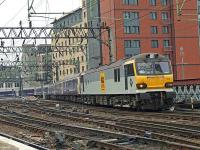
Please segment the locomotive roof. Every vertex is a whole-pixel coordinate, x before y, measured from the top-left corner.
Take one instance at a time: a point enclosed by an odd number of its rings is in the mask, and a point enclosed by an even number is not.
[[[162,55],[155,53],[144,53],[142,54],[136,55],[132,57],[128,58],[125,58],[112,63],[108,65],[100,66],[101,67],[91,69],[85,72],[86,73],[91,73],[98,70],[98,71],[102,70],[106,70],[108,68],[113,68],[118,67],[125,63],[126,61],[137,60],[141,60],[148,59],[147,56],[150,55],[157,55],[157,59],[156,57],[154,60],[156,59],[168,61],[169,59],[163,55]]]
[[[166,56],[156,53],[142,53],[144,54],[140,54],[132,57],[129,59],[133,59],[133,58],[137,60],[138,59],[148,59],[147,56],[153,55],[158,57],[154,58],[155,59],[169,60]]]

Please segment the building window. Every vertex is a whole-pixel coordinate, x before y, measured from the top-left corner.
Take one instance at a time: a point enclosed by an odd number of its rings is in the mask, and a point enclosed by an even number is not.
[[[150,12],[150,18],[153,20],[157,20],[157,12]]]
[[[155,6],[156,6],[156,0],[149,0],[150,5]]]
[[[151,43],[151,47],[154,48],[158,48],[158,40],[152,40]]]
[[[161,0],[161,5],[163,6],[167,6],[168,2],[168,0]]]
[[[55,59],[54,52],[53,55],[52,59]]]
[[[85,71],[85,67],[83,65],[82,68],[82,72]]]
[[[7,83],[5,84],[6,88],[12,88],[12,83]]]
[[[167,20],[168,18],[168,13],[166,12],[162,12],[161,15],[162,20]]]
[[[114,69],[114,82],[120,82],[120,68],[116,69]]]
[[[158,33],[157,26],[151,26],[151,33],[153,34],[157,34]]]
[[[128,34],[138,34],[140,32],[139,21],[139,12],[124,12],[124,32]]]
[[[139,12],[125,12],[124,15],[124,19],[139,19]]]
[[[0,88],[4,88],[3,83],[0,83]]]
[[[125,53],[125,57],[129,58],[130,57],[131,57],[140,53],[140,40],[126,40],[124,41]]]
[[[125,40],[125,48],[140,48],[140,40]]]
[[[124,32],[127,34],[139,34],[140,33],[140,29],[139,26],[125,26],[124,28]]]
[[[163,47],[165,48],[169,48],[170,46],[170,41],[168,40],[163,40]]]
[[[19,83],[17,83],[19,82],[15,83],[15,87],[19,87]]]
[[[84,12],[84,18],[86,18],[86,12]]]
[[[123,0],[123,3],[127,5],[138,5],[138,0]]]
[[[169,33],[169,27],[167,26],[163,26],[162,28],[162,32],[165,33]]]
[[[84,57],[82,55],[81,58],[82,62],[84,62]]]
[[[125,12],[124,15],[124,19],[130,19],[130,13],[129,12]]]

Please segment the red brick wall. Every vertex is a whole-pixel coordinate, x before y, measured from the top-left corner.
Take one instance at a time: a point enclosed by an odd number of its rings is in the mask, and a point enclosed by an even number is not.
[[[112,51],[114,59],[117,60],[124,58],[124,40],[129,39],[139,39],[141,46],[141,53],[152,52],[157,52],[157,53],[170,55],[174,66],[175,79],[182,79],[183,75],[182,74],[184,71],[184,79],[189,79],[200,78],[200,61],[199,38],[198,32],[197,11],[197,0],[186,1],[182,11],[183,16],[179,18],[182,21],[178,21],[176,10],[176,0],[173,0],[173,4],[168,4],[167,6],[163,6],[160,4],[160,0],[157,0],[157,6],[150,6],[149,0],[145,0],[139,1],[139,5],[137,6],[124,5],[122,0],[100,0],[101,4],[100,8],[101,14],[101,21],[106,23],[106,25],[110,26],[112,30],[112,38],[113,36],[112,45],[113,43]],[[126,11],[134,12],[135,11],[139,12],[140,22],[140,34],[124,34],[124,24],[123,13]],[[103,64],[109,64],[109,51],[107,46],[103,45]],[[180,47],[183,47],[184,51],[184,63],[188,63],[184,66],[184,70],[181,64]],[[154,39],[159,40],[159,48],[151,48],[151,40]],[[171,47],[169,49],[163,48],[163,40],[169,38]],[[167,25],[173,27],[169,29],[170,33],[166,34],[162,34],[162,26]],[[169,21],[163,21],[161,18],[161,12],[168,12]],[[157,11],[157,20],[150,20],[150,11]],[[153,26],[158,26],[158,34],[152,34],[150,27]],[[107,35],[102,33],[102,37],[105,41],[107,39]],[[197,15],[186,16],[183,14],[195,14]]]
[[[101,18],[101,22],[105,22],[107,26],[109,26],[110,27],[112,32],[113,32],[112,35],[115,35],[113,30],[114,30],[115,25],[114,14],[115,10],[114,12],[114,4],[113,6],[114,0],[100,0],[100,4]],[[103,64],[108,64],[110,63],[109,58],[109,51],[108,47],[104,44],[102,46],[103,53],[102,51],[103,59]],[[104,41],[108,40],[108,36],[106,32],[105,31],[102,35],[102,40]],[[112,41],[112,45],[116,46],[115,41]]]
[[[192,0],[190,1],[186,1],[186,2],[182,10],[182,14],[183,15],[178,18],[176,13],[174,10],[174,15],[175,43],[175,48],[176,53],[175,53],[177,73],[177,79],[185,79],[189,79],[200,78],[200,61],[199,40],[198,26],[197,17],[198,19],[197,12],[197,2],[196,0]],[[181,46],[183,48],[184,52],[184,63],[186,63],[182,69],[182,64],[182,56],[180,52],[180,50]],[[176,8],[175,1],[174,2],[174,9]],[[184,77],[182,74],[184,71]]]

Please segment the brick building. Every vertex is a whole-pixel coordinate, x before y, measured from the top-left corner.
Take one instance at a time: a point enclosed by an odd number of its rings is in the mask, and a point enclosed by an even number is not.
[[[177,12],[176,0],[99,0],[93,0],[93,4],[87,7],[91,8],[96,5],[94,4],[99,2],[100,4],[99,10],[97,9],[95,10],[100,12],[99,18],[101,19],[101,24],[111,27],[112,51],[111,49],[112,59],[109,59],[109,48],[102,44],[102,56],[103,64],[108,64],[112,61],[116,61],[125,57],[129,57],[141,53],[152,52],[156,52],[168,56],[172,60],[174,73],[175,75],[175,80],[179,80],[196,79],[200,78],[200,60],[199,37],[198,6],[198,0],[190,0],[186,1],[181,10],[181,15],[178,17]],[[107,39],[107,35],[102,34],[102,40]],[[179,0],[181,6],[181,1]],[[89,23],[91,24],[91,19]]]

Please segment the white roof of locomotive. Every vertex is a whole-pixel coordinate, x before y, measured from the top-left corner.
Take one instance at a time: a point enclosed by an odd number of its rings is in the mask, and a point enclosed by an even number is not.
[[[154,55],[158,53],[144,53],[142,54],[136,55],[132,57],[128,58],[125,58],[112,63],[108,65],[104,65],[99,67],[88,70],[82,74],[85,74],[92,73],[92,72],[104,70],[108,68],[113,68],[118,67],[125,63],[125,62],[137,59],[144,59],[148,56],[146,55]],[[165,58],[166,60],[166,57],[162,55],[158,54],[159,59],[160,58]]]

